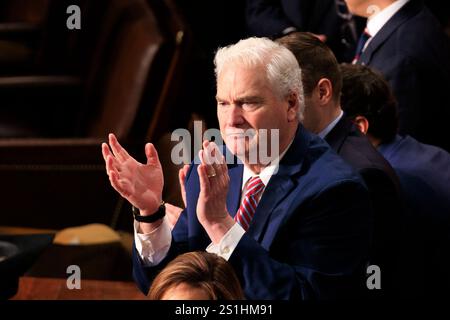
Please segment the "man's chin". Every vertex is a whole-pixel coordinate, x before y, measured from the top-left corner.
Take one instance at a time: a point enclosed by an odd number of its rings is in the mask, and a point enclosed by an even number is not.
[[[229,139],[230,140],[226,141],[226,146],[229,151],[234,155],[240,158],[240,156],[245,154],[245,147],[243,148],[244,147],[240,144],[235,142],[233,138],[233,140]]]
[[[238,144],[234,143],[227,143],[227,147],[233,155],[238,156],[238,157],[245,154],[245,148],[244,148]]]
[[[255,146],[243,146],[238,144],[232,143],[228,144],[227,142],[227,147],[229,151],[243,162],[247,162],[250,161],[253,163],[257,163],[257,147]]]

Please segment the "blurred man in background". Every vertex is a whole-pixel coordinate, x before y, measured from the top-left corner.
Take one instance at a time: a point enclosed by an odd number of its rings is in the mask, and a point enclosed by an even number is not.
[[[380,74],[366,66],[345,64],[340,66],[343,74],[342,106],[347,117],[352,120],[389,162],[398,174],[401,183],[407,206],[403,223],[405,227],[405,245],[399,253],[402,259],[411,265],[403,270],[403,286],[408,297],[423,298],[449,296],[450,283],[448,273],[450,266],[450,187],[450,154],[437,147],[421,143],[409,136],[402,136],[396,133],[398,120],[396,103],[388,84]]]

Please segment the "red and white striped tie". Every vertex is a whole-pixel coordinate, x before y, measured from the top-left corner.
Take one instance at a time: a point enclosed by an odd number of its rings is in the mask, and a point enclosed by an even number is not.
[[[263,191],[265,187],[259,176],[255,176],[250,178],[247,184],[245,195],[243,199],[240,207],[234,218],[234,220],[240,224],[245,231],[247,231],[250,225],[252,219],[255,213],[260,197],[260,195]]]

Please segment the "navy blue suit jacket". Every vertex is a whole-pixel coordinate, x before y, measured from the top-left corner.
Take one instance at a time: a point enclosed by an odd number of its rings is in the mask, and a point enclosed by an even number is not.
[[[346,28],[349,27],[348,22],[339,16],[336,9],[335,0],[247,0],[246,7],[246,18],[248,27],[250,34],[256,36],[277,37],[281,36],[282,31],[289,27],[295,27],[299,31],[311,32],[317,34],[323,34],[327,36],[327,45],[332,49],[339,61],[344,61],[349,62],[353,57],[359,32],[363,29],[359,20],[354,26],[353,30]]]
[[[237,273],[247,298],[252,299],[340,299],[358,296],[365,283],[366,266],[371,238],[371,211],[368,192],[359,175],[347,164],[321,139],[307,132],[299,125],[294,141],[280,163],[278,172],[270,179],[256,210],[254,218],[248,230],[242,238],[229,260]],[[196,207],[199,191],[199,184],[196,165],[192,165],[186,180],[187,200],[187,209],[183,211],[173,231],[172,245],[166,258],[158,267],[145,267],[134,249],[134,277],[143,292],[147,292],[153,275],[177,254],[185,251],[204,250],[210,244],[210,240],[197,218]],[[230,187],[227,196],[227,207],[232,216],[236,213],[240,203],[243,168],[242,164],[229,164]]]
[[[409,134],[423,142],[439,146],[450,151],[450,140],[441,133],[442,128],[446,127],[450,114],[450,49],[448,37],[444,34],[438,21],[426,7],[418,0],[411,0],[394,15],[371,40],[358,61],[381,72],[390,84],[398,101],[399,111],[399,133],[404,134]]]
[[[448,273],[450,266],[450,154],[443,150],[434,146],[423,144],[408,136],[404,137],[398,136],[391,142],[380,145],[379,150],[397,172],[404,192],[407,206],[406,217],[404,221],[406,229],[406,240],[409,244],[402,252],[404,260],[415,262],[413,268],[405,268],[405,282],[404,286],[411,297],[418,298],[428,298],[432,296],[442,297],[450,295],[450,277]]]
[[[401,228],[404,208],[399,180],[393,168],[373,146],[365,135],[344,115],[331,131],[327,135],[325,139],[336,152],[359,172],[367,185],[372,203],[374,215],[374,231],[373,246],[371,253],[370,262],[379,266],[382,270],[383,280],[382,290],[374,290],[369,293],[371,298],[388,297],[401,293],[401,283],[397,280],[405,267],[397,257],[402,239]]]

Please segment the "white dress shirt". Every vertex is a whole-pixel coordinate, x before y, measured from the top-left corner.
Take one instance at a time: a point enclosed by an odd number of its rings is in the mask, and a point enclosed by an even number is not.
[[[371,37],[365,44],[364,49],[365,49],[373,38],[390,19],[410,0],[397,0],[382,10],[373,14],[373,15],[368,18],[367,25],[367,30]]]
[[[166,216],[161,225],[151,233],[147,234],[138,233],[139,222],[134,221],[134,237],[136,249],[144,264],[151,266],[159,264],[166,256],[170,248],[172,239],[170,227]],[[206,250],[207,252],[214,253],[228,260],[246,231],[236,222],[225,235],[218,244],[211,243]],[[284,152],[260,172],[259,176],[266,187],[271,177],[278,171],[279,163],[293,142],[292,140]],[[257,175],[244,165],[241,194],[244,195],[247,182],[253,176]],[[243,197],[241,195],[241,202]],[[264,192],[263,190],[261,197]]]
[[[323,139],[325,139],[326,135],[332,130],[342,117],[343,116],[343,112],[341,109],[340,112],[339,116],[332,121],[327,127],[320,132],[318,134],[319,137]]]

